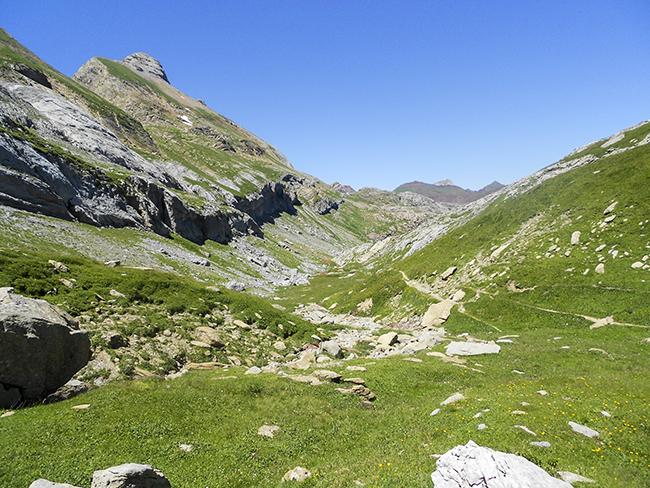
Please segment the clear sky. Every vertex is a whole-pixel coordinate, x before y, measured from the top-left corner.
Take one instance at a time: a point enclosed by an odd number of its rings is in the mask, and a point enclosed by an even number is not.
[[[505,185],[557,161],[573,149],[650,118],[650,0],[389,0],[285,0],[179,1],[125,0],[7,0],[0,11],[0,26],[40,57],[69,77],[93,55],[120,60],[134,52],[146,52],[160,61],[173,85],[190,96],[202,99],[211,107],[280,149],[296,168],[330,183],[337,181],[355,187],[371,186],[391,190],[414,179],[431,183],[450,178],[459,186],[476,190],[496,180]]]

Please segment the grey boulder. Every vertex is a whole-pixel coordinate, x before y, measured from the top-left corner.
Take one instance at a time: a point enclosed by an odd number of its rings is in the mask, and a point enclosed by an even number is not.
[[[128,463],[94,472],[92,480],[91,488],[171,488],[171,484],[161,471],[154,468],[150,465],[132,463]]]
[[[87,392],[89,387],[83,381],[72,379],[69,381],[53,393],[47,396],[43,401],[43,403],[51,403],[60,401],[68,399]]]
[[[55,483],[50,481],[46,479],[40,479],[33,482],[28,488],[80,488],[66,483]]]
[[[13,405],[37,401],[54,392],[71,379],[74,374],[86,365],[91,356],[90,343],[87,332],[79,328],[78,323],[72,316],[43,300],[32,299],[15,294],[13,288],[0,288],[0,408],[9,408]]]
[[[431,476],[435,488],[571,488],[571,484],[550,475],[541,468],[523,457],[512,454],[496,451],[489,448],[479,446],[470,440],[466,445],[459,445],[442,455],[437,461],[437,469]]]
[[[343,358],[344,354],[342,348],[337,342],[333,341],[323,341],[320,345],[319,350],[319,354],[325,353],[334,358]]]

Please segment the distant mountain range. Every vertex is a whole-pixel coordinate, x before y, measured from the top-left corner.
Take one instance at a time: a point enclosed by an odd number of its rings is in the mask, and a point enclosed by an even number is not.
[[[416,181],[403,184],[396,188],[394,192],[404,192],[408,191],[420,194],[438,202],[465,204],[475,201],[501,189],[506,186],[496,181],[477,191],[462,188],[457,186],[450,180],[444,180],[437,183],[432,184]]]

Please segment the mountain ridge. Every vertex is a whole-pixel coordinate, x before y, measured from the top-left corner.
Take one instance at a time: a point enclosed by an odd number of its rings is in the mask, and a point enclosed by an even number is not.
[[[481,189],[476,191],[468,189],[464,189],[453,184],[452,180],[444,180],[433,184],[416,181],[405,183],[397,187],[394,191],[399,192],[409,191],[420,194],[438,202],[465,204],[470,203],[501,189],[504,185],[496,181],[493,182]]]
[[[72,79],[57,72],[2,31],[0,35],[0,144],[5,158],[0,167],[5,184],[0,185],[0,201],[9,208],[110,229],[134,229],[138,232],[151,232],[167,240],[179,237],[212,250],[195,249],[191,255],[166,241],[160,241],[161,256],[149,244],[142,253],[121,252],[134,265],[152,265],[225,281],[239,281],[262,292],[303,281],[345,249],[380,235],[412,228],[444,208],[432,204],[414,205],[391,194],[378,198],[343,194],[317,179],[293,168],[283,154],[245,129],[171,86],[160,63],[146,54],[131,57],[131,64],[95,57],[83,65]],[[70,241],[55,233],[51,240],[85,253],[102,256],[101,248],[90,250],[83,239]],[[23,74],[28,65],[42,74],[41,82]],[[44,219],[34,218],[34,228],[48,229]],[[210,265],[210,260],[229,264],[218,268]],[[103,122],[117,121],[118,131]],[[7,209],[10,221],[19,214]],[[154,76],[141,76],[145,70],[153,70]],[[78,229],[59,222],[58,228]],[[73,230],[90,238],[87,231]],[[137,61],[145,59],[139,71]],[[211,241],[228,247],[214,247]]]

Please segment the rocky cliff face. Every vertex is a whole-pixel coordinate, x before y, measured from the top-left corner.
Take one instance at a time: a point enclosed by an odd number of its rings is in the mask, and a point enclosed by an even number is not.
[[[294,204],[299,203],[289,183],[299,186],[301,178],[285,176],[286,181],[268,182],[252,195],[238,198],[221,191],[207,192],[191,187],[182,179],[178,180],[154,162],[148,161],[128,148],[104,126],[79,107],[51,93],[39,88],[0,82],[0,121],[5,129],[0,134],[0,202],[13,207],[99,226],[149,229],[165,237],[173,232],[194,242],[201,243],[208,239],[227,244],[236,235],[262,235],[259,225],[283,212],[295,212]],[[176,190],[203,198],[202,208],[196,208],[175,194]]]

